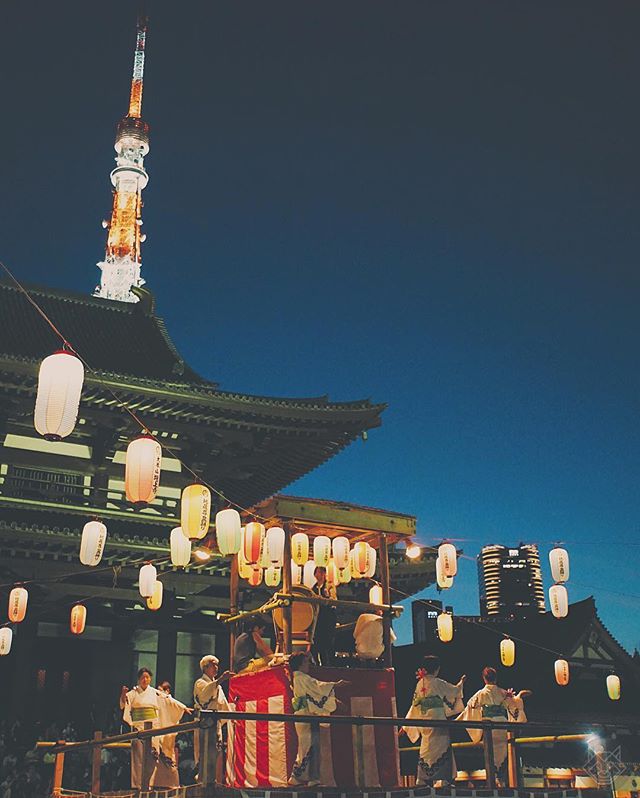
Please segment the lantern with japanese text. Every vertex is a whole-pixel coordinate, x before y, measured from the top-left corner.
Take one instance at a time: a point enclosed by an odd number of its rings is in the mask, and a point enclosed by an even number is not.
[[[298,565],[292,558],[290,563],[291,571],[291,585],[297,585],[302,584],[303,574],[303,566]]]
[[[365,575],[366,578],[373,578],[375,574],[376,570],[377,560],[377,550],[368,544],[369,548],[369,566]]]
[[[383,593],[382,586],[376,584],[371,587],[369,591],[369,603],[377,605],[383,605]]]
[[[163,584],[161,580],[156,580],[153,593],[151,596],[146,599],[146,603],[149,610],[156,611],[160,609],[162,605],[163,595]]]
[[[244,529],[243,550],[246,561],[250,564],[256,564],[259,562],[263,546],[265,532],[265,528],[263,524],[258,522],[248,522]]]
[[[237,555],[238,567],[238,573],[240,578],[247,580],[249,580],[251,576],[253,570],[253,566],[249,563],[247,561],[244,554],[244,546],[240,548],[240,549]],[[243,529],[243,536],[244,534],[244,526]]]
[[[84,376],[84,366],[75,354],[66,350],[61,350],[47,357],[42,361],[39,372],[34,418],[35,430],[47,440],[56,441],[66,437],[72,432],[76,424]]]
[[[455,579],[451,576],[446,576],[443,571],[442,562],[439,557],[436,557],[436,562],[435,566],[437,586],[442,590],[451,588]]]
[[[160,444],[153,436],[146,434],[138,437],[129,443],[126,454],[125,473],[125,487],[126,497],[128,501],[140,506],[151,503],[155,498],[159,487],[162,458],[162,449]]]
[[[569,665],[568,661],[564,659],[557,659],[554,664],[554,669],[555,679],[558,685],[565,686],[569,683],[570,676]]]
[[[440,560],[443,573],[445,577],[454,577],[457,572],[457,554],[455,546],[450,543],[442,543],[438,549],[438,556]]]
[[[81,540],[80,553],[80,560],[83,565],[94,567],[98,565],[102,558],[107,535],[107,529],[105,525],[99,521],[95,520],[86,523],[83,528]]]
[[[365,577],[370,569],[371,561],[371,548],[367,542],[360,541],[355,543],[351,552],[352,564],[352,575],[356,578],[361,578]]]
[[[620,699],[621,693],[621,685],[620,678],[615,674],[609,674],[606,679],[606,684],[608,696],[611,700],[615,701]]]
[[[347,584],[352,580],[351,562],[344,568],[337,568],[338,584]]]
[[[181,527],[184,535],[191,539],[201,539],[205,537],[209,529],[211,508],[211,493],[207,486],[195,483],[184,488],[181,499]]]
[[[306,587],[311,588],[316,584],[316,578],[314,573],[317,566],[314,560],[308,560],[303,567],[303,583]]]
[[[338,536],[332,540],[332,550],[333,558],[338,569],[344,569],[348,567],[349,563],[350,544],[348,538],[344,536]]]
[[[229,508],[218,512],[215,517],[216,537],[220,552],[224,555],[232,555],[238,553],[242,545],[241,524],[241,519],[237,510]]]
[[[443,642],[450,642],[453,637],[453,618],[451,614],[446,612],[441,612],[437,618],[437,630],[439,639]]]
[[[567,589],[562,585],[554,585],[549,588],[549,601],[551,610],[554,617],[559,618],[565,618],[568,614],[568,596]]]
[[[270,565],[282,567],[284,560],[285,534],[284,529],[278,526],[274,526],[269,528],[266,533],[266,546],[267,558]]]
[[[509,638],[505,638],[500,643],[500,657],[502,665],[506,667],[510,667],[514,665],[515,659],[515,642]]]
[[[8,620],[14,623],[19,623],[23,621],[26,615],[28,599],[28,591],[23,587],[15,587],[10,592],[8,606]]]
[[[10,653],[13,635],[13,630],[9,627],[2,627],[0,630],[0,656],[5,656]]]
[[[153,564],[147,563],[140,568],[139,575],[139,591],[142,597],[147,598],[152,596],[154,592],[157,579],[157,570]]]
[[[265,583],[268,587],[275,587],[279,585],[281,580],[281,569],[278,565],[270,564],[266,569],[264,573],[264,577]]]
[[[554,547],[549,554],[549,558],[552,576],[555,583],[562,583],[568,581],[569,577],[569,559],[567,551],[565,549],[558,547]]]
[[[184,534],[181,527],[175,527],[170,534],[170,548],[172,565],[176,567],[186,567],[190,564],[191,558],[191,542]]]
[[[309,539],[307,534],[303,532],[297,532],[291,536],[291,552],[292,558],[297,565],[304,566],[309,557]]]
[[[331,542],[329,537],[324,535],[319,535],[313,539],[313,558],[317,567],[326,567],[329,561],[331,553]]]
[[[76,604],[71,608],[70,617],[70,630],[72,634],[79,635],[84,632],[86,624],[87,612],[86,606],[82,604]]]
[[[328,585],[335,587],[339,584],[338,569],[334,559],[330,558],[327,568],[326,577]]]

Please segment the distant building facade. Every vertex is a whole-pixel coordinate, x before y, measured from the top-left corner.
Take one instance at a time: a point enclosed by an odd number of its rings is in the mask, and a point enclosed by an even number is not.
[[[521,544],[512,549],[501,545],[490,545],[483,547],[478,557],[478,571],[481,617],[486,618],[515,619],[524,618],[545,612],[545,602],[539,554],[537,544]]]
[[[453,614],[453,606],[443,606],[443,601],[428,599],[430,600],[416,600],[411,603],[413,639],[414,643],[425,643],[437,638],[437,617],[443,610]]]

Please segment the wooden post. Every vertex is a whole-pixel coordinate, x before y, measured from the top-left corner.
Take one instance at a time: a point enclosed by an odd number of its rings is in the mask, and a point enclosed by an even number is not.
[[[91,765],[92,769],[91,774],[91,792],[97,795],[100,793],[101,787],[101,762],[102,746],[95,746],[91,751]],[[102,731],[96,730],[93,737],[95,741],[101,740],[103,735]]]
[[[239,582],[238,559],[238,555],[234,554],[231,559],[230,584],[230,615],[236,615],[238,611]],[[229,651],[229,667],[232,671],[233,669],[235,642],[237,635],[237,622],[232,622],[230,626]]]
[[[378,538],[379,542],[378,553],[383,602],[387,606],[391,605],[390,590],[390,578],[388,552],[388,547],[386,537],[384,533],[380,533]],[[385,611],[383,615],[383,640],[384,648],[383,657],[385,667],[392,667],[391,628],[391,618],[389,613]]]
[[[496,785],[495,770],[495,762],[493,740],[492,731],[486,728],[483,731],[483,737],[484,757],[486,776],[486,787],[489,789],[494,789]]]
[[[507,750],[508,772],[508,787],[515,789],[517,789],[519,785],[518,772],[516,736],[514,730],[507,730]]]
[[[213,711],[201,717],[203,724],[199,730],[200,740],[199,785],[205,795],[213,795],[216,778],[218,753],[217,744],[217,712]]]
[[[287,522],[284,526],[285,534],[283,571],[282,573],[283,593],[291,595],[291,525]],[[287,655],[291,654],[292,607],[292,605],[283,607],[282,617],[283,633],[283,653]]]
[[[53,780],[52,789],[52,796],[55,798],[61,794],[64,768],[64,758],[65,756],[64,751],[59,751],[56,755],[55,759]],[[58,740],[58,745],[65,745],[65,740]]]
[[[142,756],[141,790],[148,790],[150,781],[152,774],[152,764],[153,760],[152,751],[152,741],[151,737],[147,737],[142,740],[143,747]],[[151,721],[144,721],[144,731],[151,729],[153,725]]]

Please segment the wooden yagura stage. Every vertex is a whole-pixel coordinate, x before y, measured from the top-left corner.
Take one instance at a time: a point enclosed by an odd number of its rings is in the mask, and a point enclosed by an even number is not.
[[[396,729],[389,726],[358,726],[321,724],[320,729],[321,769],[321,783],[325,786],[347,789],[367,787],[390,787],[399,785],[399,756]],[[261,721],[234,721],[230,735],[227,762],[227,776],[229,787],[285,787],[296,756],[297,739],[293,723]],[[336,714],[355,716],[396,716],[394,670],[313,668],[310,674],[323,681],[348,681],[335,690],[339,705]],[[292,714],[292,692],[287,666],[278,666],[256,673],[233,677],[229,684],[229,700],[236,711]]]

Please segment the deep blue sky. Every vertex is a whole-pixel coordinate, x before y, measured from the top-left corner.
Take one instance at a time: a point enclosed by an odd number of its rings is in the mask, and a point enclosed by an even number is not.
[[[639,4],[632,2],[454,2],[352,0],[348,2],[152,0],[143,111],[152,128],[143,272],[180,350],[197,370],[230,390],[285,396],[325,394],[339,401],[367,397],[389,403],[382,428],[288,490],[298,493],[375,505],[416,514],[423,543],[453,536],[472,555],[482,543],[567,540],[572,560],[571,600],[595,594],[602,619],[628,648],[640,645],[639,524],[639,315],[638,244],[640,115],[637,102]],[[105,249],[100,220],[109,213],[114,124],[126,112],[136,4],[122,0],[91,2],[4,4],[0,29],[1,152],[0,255],[23,280],[90,292],[99,278],[95,265]],[[448,600],[462,613],[477,610],[476,565],[466,560]]]

